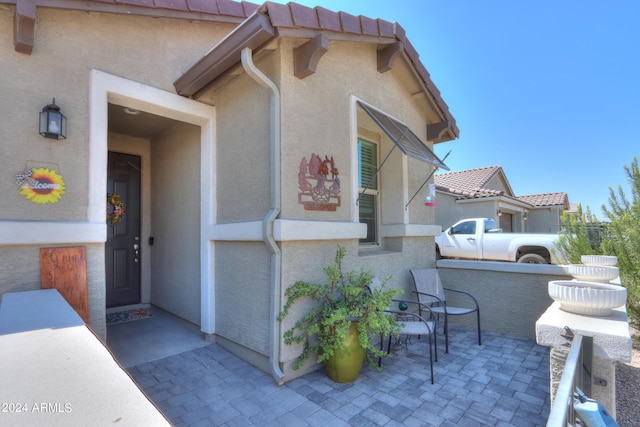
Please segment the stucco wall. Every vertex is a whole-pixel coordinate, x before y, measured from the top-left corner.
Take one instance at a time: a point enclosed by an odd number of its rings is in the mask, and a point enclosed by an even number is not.
[[[225,223],[261,220],[269,210],[270,192],[270,133],[269,92],[242,72],[230,81],[216,87],[211,95],[216,106],[217,136],[216,162],[217,174],[217,223]],[[277,59],[273,59],[271,54],[256,61],[256,66],[271,79],[276,79]]]
[[[553,207],[551,208],[537,208],[529,211],[527,223],[527,232],[538,233],[558,233],[560,221],[559,219],[561,215],[558,208]]]
[[[301,80],[293,75],[293,47],[300,43],[294,39],[284,39],[281,43],[283,120],[282,145],[282,216],[287,218],[338,221],[350,221],[357,206],[353,202],[351,185],[357,178],[357,169],[353,169],[352,149],[351,145],[357,142],[351,132],[356,117],[352,115],[353,95],[405,123],[422,139],[426,140],[426,117],[428,113],[414,102],[408,89],[398,75],[399,71],[377,72],[377,58],[375,46],[370,44],[333,41],[329,43],[329,51],[322,57],[315,73]],[[298,202],[298,174],[300,162],[304,157],[308,161],[312,153],[333,157],[340,172],[342,205],[334,212],[306,211]],[[397,148],[381,172],[381,179],[389,179],[388,174],[393,173],[397,179],[408,182],[400,197],[401,201],[407,201],[426,179],[432,169],[424,162],[402,156]],[[433,209],[425,209],[423,193],[408,208],[409,223],[433,223]],[[388,223],[398,223],[398,216],[404,217],[404,204],[396,201],[397,213],[390,216]],[[390,141],[381,148],[381,161],[393,147]],[[369,130],[384,135],[380,129],[375,127]],[[405,172],[400,169],[404,161],[408,163]]]
[[[464,210],[462,206],[456,203],[456,197],[452,195],[443,193],[437,192],[436,199],[437,206],[435,208],[435,223],[441,226],[443,230],[444,230],[454,223],[457,218],[461,218],[464,214]]]
[[[151,232],[154,237],[154,245],[148,248],[151,252],[151,302],[160,307],[196,324],[200,325],[200,154],[200,131],[198,127],[180,123],[152,141],[152,197],[151,208],[152,228]]]
[[[268,355],[269,345],[269,331],[270,265],[271,255],[263,242],[217,242],[215,250],[216,334],[239,344],[262,355]]]
[[[535,339],[535,324],[538,319],[553,302],[548,293],[548,282],[552,280],[571,280],[571,278],[561,266],[553,265],[540,265],[482,261],[440,260],[437,264],[442,282],[444,287],[470,292],[477,298],[481,313],[481,329]],[[470,327],[475,327],[476,318],[472,315],[449,317],[450,321]],[[452,294],[447,303],[452,306],[465,304],[464,297],[459,297]]]
[[[16,174],[28,166],[45,162],[56,164],[65,181],[66,191],[59,203],[36,206],[20,195],[12,179],[0,180],[0,215],[2,220],[45,220],[86,221],[88,183],[87,174],[89,111],[89,71],[94,68],[173,92],[173,81],[225,35],[231,27],[225,24],[191,22],[159,18],[65,11],[39,7],[34,50],[31,55],[16,53],[13,48],[13,8],[0,6],[0,54],[3,71],[0,75],[0,86],[5,102],[0,105],[0,115],[9,126],[0,126],[0,170]],[[58,141],[42,138],[37,132],[38,112],[54,98],[68,119],[67,140]]]
[[[228,24],[109,14],[67,11],[38,7],[34,49],[31,56],[15,52],[13,44],[14,7],[0,6],[0,57],[2,61],[0,88],[4,102],[0,106],[0,115],[3,119],[0,128],[0,169],[6,173],[0,184],[0,221],[38,221],[87,222],[89,184],[89,159],[90,71],[96,69],[172,92],[175,80],[234,27]],[[65,180],[65,193],[58,203],[37,205],[25,199],[15,185],[15,174],[34,166],[53,167]],[[2,248],[0,283],[0,294],[21,286],[36,286],[39,268],[35,258],[23,254],[35,251],[30,247],[12,246]],[[87,267],[92,273],[90,281],[90,303],[92,324],[98,317],[104,330],[104,245],[92,245]],[[68,120],[67,139],[60,141],[42,138],[37,132],[38,114],[44,105],[49,104],[54,97]]]

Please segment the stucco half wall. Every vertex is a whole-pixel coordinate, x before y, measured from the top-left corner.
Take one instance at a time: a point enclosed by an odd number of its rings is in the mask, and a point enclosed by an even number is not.
[[[548,293],[548,282],[552,280],[572,280],[565,266],[557,265],[543,265],[502,262],[458,260],[438,260],[437,267],[444,287],[469,292],[477,298],[481,313],[481,329],[535,339],[536,335],[535,326],[538,319],[553,302]],[[449,321],[475,328],[475,316],[452,316]],[[464,298],[458,297],[453,293],[447,303],[453,306],[465,304]]]

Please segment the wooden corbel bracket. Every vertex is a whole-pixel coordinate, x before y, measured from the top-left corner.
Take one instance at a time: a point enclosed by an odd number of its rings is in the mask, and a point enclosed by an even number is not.
[[[377,58],[377,69],[379,73],[383,73],[388,71],[392,69],[395,61],[398,57],[404,50],[404,44],[398,40],[397,42],[393,43],[378,51]]]
[[[320,34],[302,45],[295,48],[293,52],[294,56],[294,75],[302,80],[315,72],[320,59],[328,50],[329,46],[329,40],[325,35]]]
[[[35,0],[17,0],[14,21],[14,49],[18,52],[30,55],[33,52],[36,17],[36,9]]]
[[[431,124],[427,124],[427,141],[436,141],[440,139],[445,131],[449,128],[449,124],[448,120],[443,120],[443,121]]]

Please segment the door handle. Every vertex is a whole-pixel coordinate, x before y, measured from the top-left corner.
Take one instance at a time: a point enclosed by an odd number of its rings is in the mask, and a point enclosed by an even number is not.
[[[135,255],[134,262],[139,262],[139,248],[140,248],[138,243],[135,243],[133,246],[134,252],[135,250]]]
[[[469,241],[473,241],[477,240],[473,237],[470,237],[466,239]]]

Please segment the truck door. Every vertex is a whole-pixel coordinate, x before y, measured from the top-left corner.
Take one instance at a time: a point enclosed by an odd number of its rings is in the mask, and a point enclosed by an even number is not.
[[[477,222],[474,220],[461,222],[450,229],[450,234],[446,240],[455,247],[455,252],[459,258],[477,259],[481,259],[481,241],[476,233],[477,229]]]

